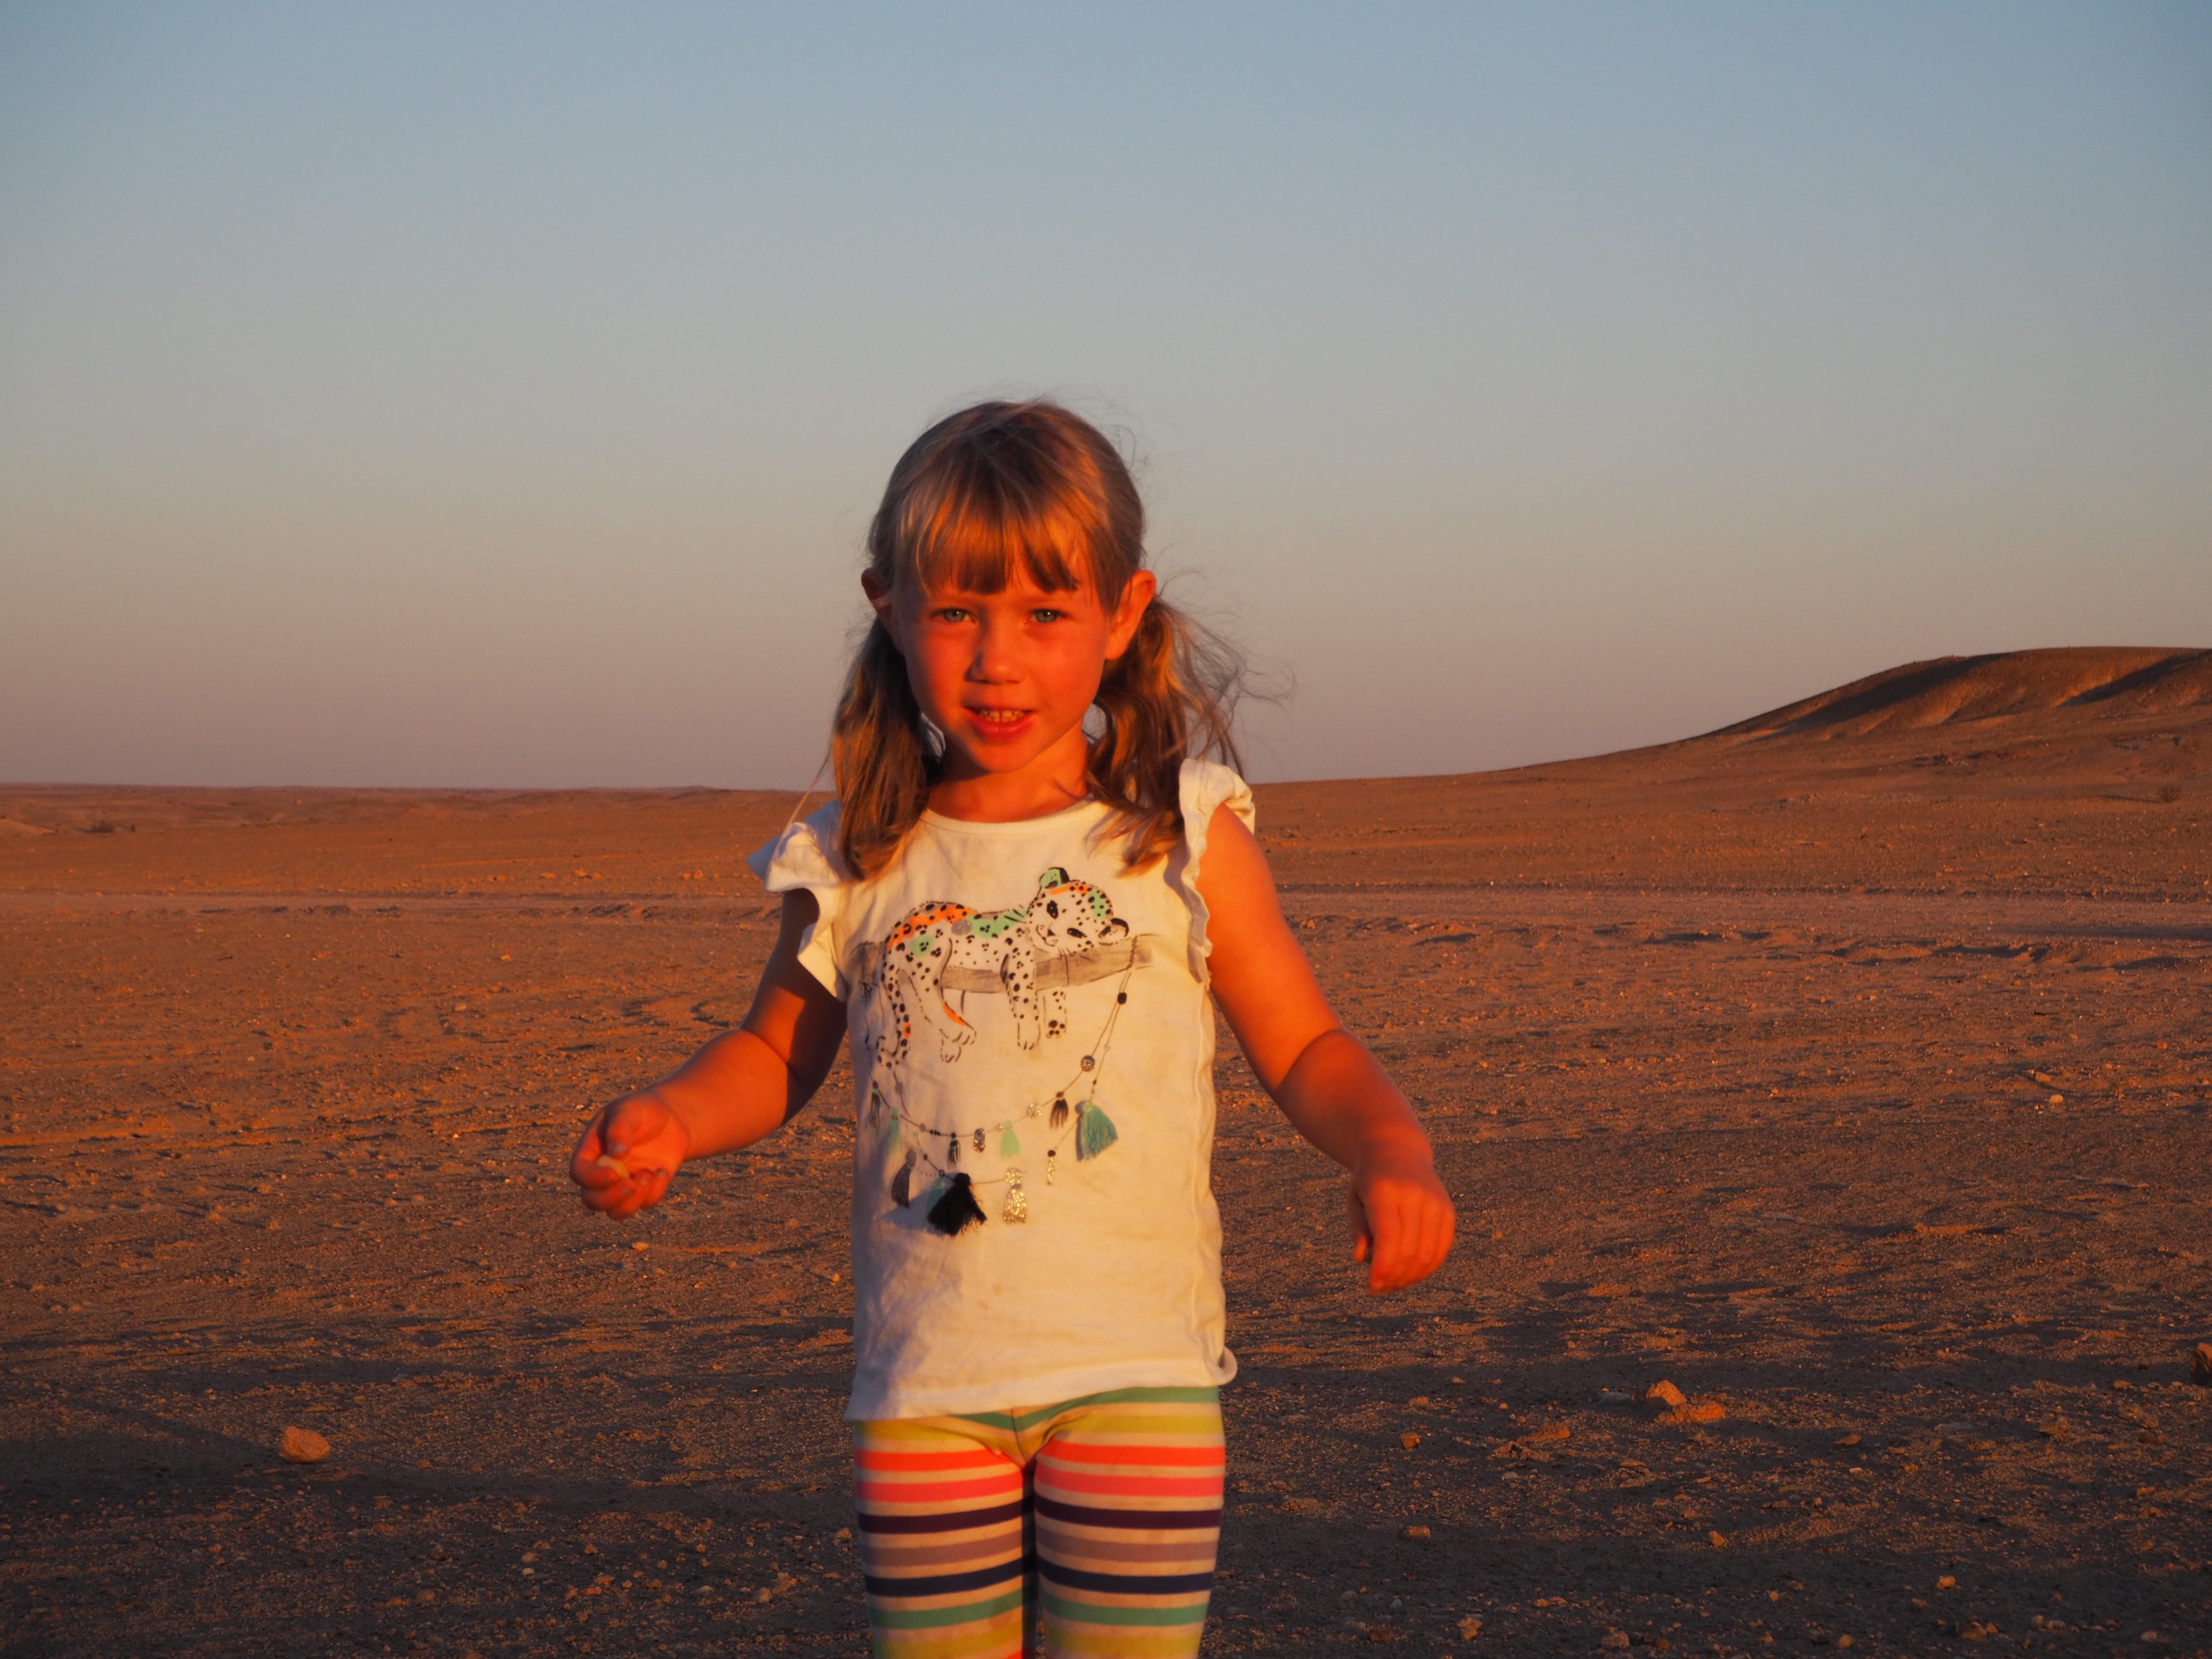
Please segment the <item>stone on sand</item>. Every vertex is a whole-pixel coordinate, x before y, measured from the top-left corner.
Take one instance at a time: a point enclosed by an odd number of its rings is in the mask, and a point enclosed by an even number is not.
[[[310,1463],[320,1462],[328,1456],[331,1449],[330,1443],[325,1437],[316,1432],[295,1426],[288,1426],[283,1431],[278,1448],[280,1456],[285,1461],[298,1463]]]
[[[1401,1535],[1402,1539],[1417,1541],[1427,1541],[1432,1538],[1431,1528],[1425,1525],[1411,1524],[1402,1527]]]
[[[1420,1443],[1420,1435],[1411,1431],[1402,1432],[1400,1437],[1401,1443],[1404,1449],[1408,1451],[1417,1449]]]
[[[1479,1638],[1482,1626],[1482,1620],[1479,1616],[1468,1615],[1460,1620],[1458,1626],[1458,1634],[1462,1640],[1472,1641]]]
[[[1663,1379],[1648,1387],[1643,1397],[1646,1403],[1666,1407],[1678,1407],[1686,1403],[1686,1396],[1670,1381]]]
[[[1720,1421],[1725,1417],[1724,1409],[1719,1402],[1709,1400],[1683,1402],[1661,1413],[1656,1419],[1662,1423],[1695,1425]]]

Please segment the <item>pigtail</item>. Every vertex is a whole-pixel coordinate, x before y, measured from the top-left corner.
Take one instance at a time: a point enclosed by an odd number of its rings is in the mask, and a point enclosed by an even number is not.
[[[873,621],[853,664],[832,726],[831,760],[840,804],[838,849],[848,868],[865,879],[889,864],[925,808],[936,768],[923,736],[921,712],[912,693],[906,664],[881,620]]]
[[[1162,598],[1148,606],[1127,650],[1108,668],[1097,699],[1105,727],[1091,746],[1089,775],[1091,793],[1115,811],[1127,840],[1127,864],[1134,870],[1170,853],[1184,831],[1180,802],[1181,766],[1185,759],[1212,757],[1242,769],[1232,728],[1237,705],[1249,679],[1245,659],[1232,644]]]

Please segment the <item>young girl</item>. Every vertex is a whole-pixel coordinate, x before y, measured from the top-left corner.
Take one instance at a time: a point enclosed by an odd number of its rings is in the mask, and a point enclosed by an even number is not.
[[[1197,1652],[1214,1567],[1224,1465],[1217,1389],[1231,1377],[1210,1165],[1216,1004],[1260,1079],[1304,1135],[1349,1170],[1352,1246],[1375,1292],[1411,1285],[1437,1268],[1451,1243],[1454,1214],[1408,1103],[1330,1010],[1280,913],[1244,784],[1227,765],[1236,659],[1162,600],[1143,562],[1141,502],[1122,460],[1096,428],[1054,404],[991,403],[934,425],[900,459],[869,533],[863,587],[877,617],[852,666],[833,730],[837,801],[786,830],[753,864],[783,902],[781,930],[747,1018],[664,1081],[605,1108],[581,1138],[572,1167],[586,1205],[619,1219],[659,1201],[683,1162],[754,1143],[802,1108],[848,1042],[858,1125],[853,1200],[856,1503],[874,1652],[920,1659],[1053,1655],[1179,1656]]]

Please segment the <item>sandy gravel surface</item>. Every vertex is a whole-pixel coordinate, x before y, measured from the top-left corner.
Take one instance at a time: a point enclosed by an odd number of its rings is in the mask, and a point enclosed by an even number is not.
[[[2190,1352],[2212,1337],[2205,1176],[2212,1152],[2212,806],[2202,714],[2084,724],[2070,713],[1839,742],[1722,740],[1516,775],[1263,791],[1262,811],[1290,910],[1345,1018],[1386,1057],[1431,1123],[1465,1240],[1437,1283],[1382,1302],[1362,1295],[1342,1242],[1342,1184],[1224,1057],[1217,1179],[1230,1237],[1232,1492],[1208,1651],[1303,1654],[1380,1644],[1426,1656],[1602,1651],[1608,1638],[1678,1651],[2205,1653],[2212,1644],[2212,1389],[2190,1384]],[[583,1215],[560,1171],[584,1109],[666,1066],[740,1009],[772,927],[741,856],[782,821],[789,799],[702,793],[544,797],[4,790],[0,857],[0,1214],[8,1254],[0,1587],[9,1653],[860,1653],[842,1429],[848,1121],[832,1104],[753,1152],[698,1167],[657,1216],[621,1230]],[[1917,766],[1915,756],[2039,744],[2066,763]],[[1664,1378],[1719,1418],[1669,1422],[1624,1399]],[[275,1455],[288,1425],[327,1437],[328,1459],[295,1466]]]

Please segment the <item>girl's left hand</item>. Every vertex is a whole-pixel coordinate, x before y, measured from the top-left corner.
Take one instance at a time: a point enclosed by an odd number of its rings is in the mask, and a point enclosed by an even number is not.
[[[1381,1293],[1409,1286],[1427,1277],[1442,1264],[1450,1248],[1456,1227],[1453,1206],[1424,1148],[1387,1145],[1364,1149],[1355,1168],[1347,1200],[1355,1242],[1355,1260],[1370,1262],[1369,1291]]]

